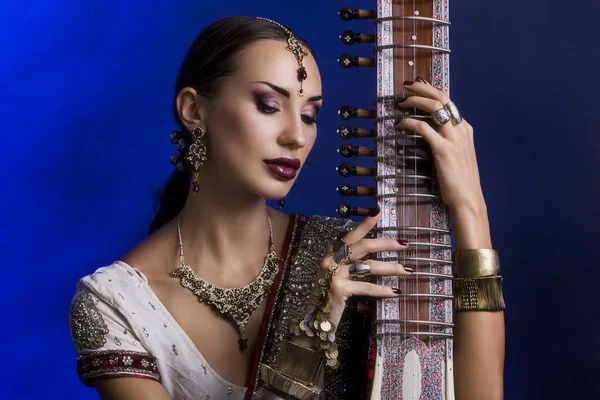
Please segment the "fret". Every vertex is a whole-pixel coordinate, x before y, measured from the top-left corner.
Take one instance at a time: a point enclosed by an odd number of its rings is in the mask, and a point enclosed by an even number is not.
[[[376,320],[375,323],[384,325],[399,324],[406,324],[425,325],[429,325],[442,327],[446,327],[450,328],[454,326],[454,324],[450,323],[434,321],[426,320],[428,321],[416,320]]]
[[[439,264],[452,265],[453,263],[452,261],[448,260],[435,259],[433,258],[419,257],[391,256],[389,257],[378,257],[378,260],[390,262],[401,262],[405,263],[408,261],[414,261],[426,263],[429,265],[430,263]]]
[[[449,26],[452,24],[448,21],[428,17],[416,16],[401,15],[399,16],[393,16],[378,18],[376,18],[374,22],[377,23],[391,21],[413,21],[430,22],[434,24]]]
[[[429,234],[445,234],[450,235],[452,231],[445,229],[440,229],[427,227],[417,226],[389,226],[385,227],[379,227],[375,228],[375,232],[381,233],[391,231],[391,232],[406,231],[410,231],[423,232]]]
[[[414,331],[410,332],[385,332],[381,333],[381,332],[376,333],[376,338],[388,338],[394,336],[403,336],[407,338],[415,336],[422,338],[447,338],[451,339],[454,335],[451,333],[433,332],[421,331]],[[441,396],[440,399],[444,399]]]
[[[395,44],[376,46],[374,51],[378,51],[388,49],[416,49],[429,50],[433,52],[439,52],[443,53],[450,54],[451,50],[434,46],[427,45],[411,44],[401,43],[399,44]]]

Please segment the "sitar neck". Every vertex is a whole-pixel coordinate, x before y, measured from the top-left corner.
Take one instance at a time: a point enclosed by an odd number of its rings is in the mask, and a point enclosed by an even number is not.
[[[378,254],[378,259],[398,263],[415,268],[416,272],[407,278],[382,277],[376,283],[400,288],[403,294],[398,298],[378,300],[374,316],[377,356],[371,399],[453,399],[452,370],[452,327],[451,248],[448,211],[441,198],[430,148],[424,139],[416,133],[396,128],[397,122],[407,117],[429,120],[430,116],[420,110],[398,108],[398,100],[411,94],[405,90],[404,81],[412,81],[419,75],[441,90],[449,91],[448,3],[444,0],[422,1],[378,0],[376,10],[343,8],[340,17],[348,22],[357,19],[372,19],[376,26],[376,32],[356,32],[349,29],[340,35],[341,41],[350,46],[374,46],[374,57],[358,57],[349,52],[338,59],[344,69],[367,67],[376,70],[373,81],[377,86],[376,107],[344,106],[339,111],[340,117],[347,122],[338,132],[344,140],[372,136],[376,143],[375,149],[347,144],[339,148],[339,153],[350,160],[338,167],[338,173],[347,178],[375,177],[376,186],[346,184],[337,189],[344,196],[372,196],[375,201],[372,207],[357,207],[345,202],[338,210],[342,216],[365,215],[379,204],[382,216],[377,229],[378,236],[409,240],[409,248],[401,253],[390,252]],[[376,129],[355,128],[351,124],[354,119],[373,119]],[[368,166],[368,158],[374,159],[375,166]],[[365,99],[364,104],[373,104],[373,99]]]

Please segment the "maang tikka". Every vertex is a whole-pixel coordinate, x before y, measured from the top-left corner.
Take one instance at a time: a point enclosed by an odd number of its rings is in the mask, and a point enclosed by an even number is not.
[[[307,77],[307,73],[305,68],[303,65],[303,58],[309,54],[304,48],[299,39],[288,29],[279,23],[273,20],[267,18],[261,17],[256,18],[267,21],[278,26],[284,30],[288,37],[286,49],[294,54],[297,60],[299,67],[297,71],[297,77],[300,82],[300,87],[297,93],[299,97],[304,96],[303,84]]]
[[[207,148],[202,139],[205,137],[206,132],[201,126],[196,126],[192,131],[192,142],[184,159],[190,167],[193,175],[192,184],[193,193],[196,194],[199,190],[198,177],[200,168],[209,161],[207,153]],[[185,152],[186,142],[182,135],[181,129],[172,133],[170,137],[172,142],[176,145],[179,152],[172,155],[171,158],[171,163],[175,165],[180,172],[186,169],[180,155]]]

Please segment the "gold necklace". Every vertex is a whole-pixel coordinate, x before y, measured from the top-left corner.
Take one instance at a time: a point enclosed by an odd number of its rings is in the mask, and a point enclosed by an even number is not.
[[[183,247],[180,226],[180,220],[178,216],[179,261],[179,265],[171,274],[180,278],[182,286],[192,291],[198,298],[199,302],[205,302],[214,307],[217,311],[233,321],[239,333],[240,337],[238,341],[239,347],[242,352],[248,348],[245,333],[246,326],[250,317],[270,291],[278,270],[280,260],[275,250],[271,222],[268,216],[270,235],[270,251],[266,258],[262,269],[257,277],[247,285],[237,288],[222,288],[209,283],[197,275],[190,267],[185,264],[183,253]]]

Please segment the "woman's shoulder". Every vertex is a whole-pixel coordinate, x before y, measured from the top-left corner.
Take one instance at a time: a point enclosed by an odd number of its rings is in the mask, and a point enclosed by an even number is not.
[[[74,298],[78,297],[82,293],[92,293],[97,297],[101,298],[106,301],[112,302],[111,300],[125,290],[131,292],[132,289],[148,282],[146,276],[139,270],[120,260],[116,260],[110,264],[99,267],[91,273],[80,278],[76,286]]]
[[[141,285],[147,285],[152,276],[156,274],[156,269],[165,263],[160,261],[166,257],[166,250],[170,244],[165,242],[167,235],[163,232],[158,231],[153,234],[143,239],[134,246],[108,264],[99,267],[91,273],[82,277],[77,284],[77,291],[85,289],[97,293],[98,295],[111,297],[116,296],[126,288],[130,291]]]
[[[128,265],[139,273],[143,275],[146,281],[152,281],[156,278],[160,279],[169,274],[168,267],[174,265],[177,259],[176,226],[172,220],[142,240],[118,258],[120,262]]]

